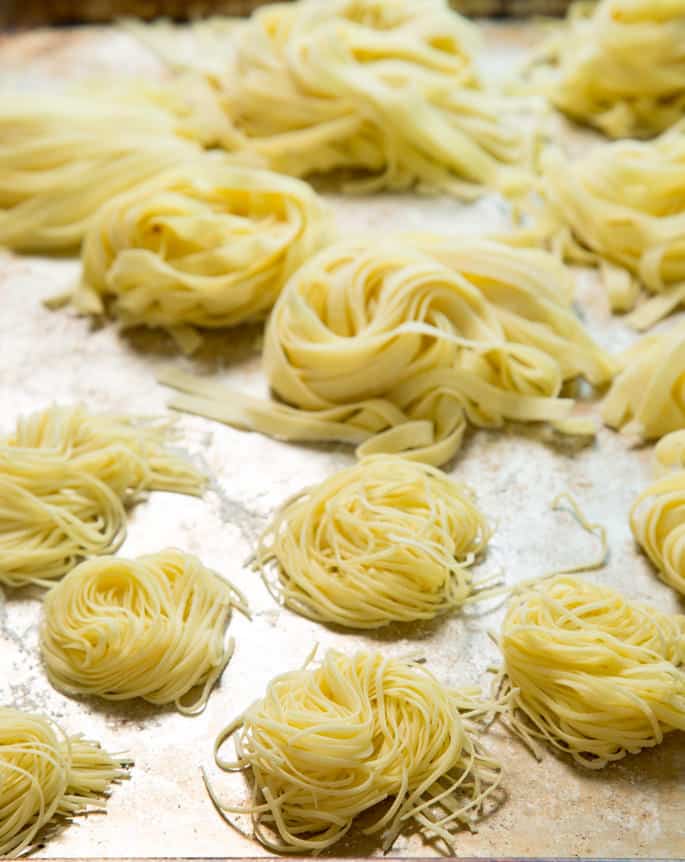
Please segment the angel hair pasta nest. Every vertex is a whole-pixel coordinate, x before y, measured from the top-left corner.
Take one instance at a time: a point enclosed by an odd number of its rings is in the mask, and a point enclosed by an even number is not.
[[[107,557],[82,562],[46,594],[41,629],[41,651],[51,684],[67,694],[96,695],[113,701],[141,697],[153,704],[174,703],[178,710],[189,715],[203,710],[211,690],[231,658],[235,642],[224,638],[234,607],[247,614],[246,600],[235,586],[201,564],[197,557],[172,549],[132,560]],[[187,698],[195,690],[195,699]]]
[[[379,652],[360,652],[352,657],[330,650],[318,666],[284,674],[271,681],[264,696],[219,735],[215,747],[217,762],[222,768],[248,770],[253,778],[254,798],[246,808],[222,803],[207,781],[208,790],[219,812],[251,814],[256,838],[275,852],[318,852],[336,843],[349,831],[359,814],[381,804],[382,808],[363,834],[382,834],[384,848],[389,849],[402,827],[413,820],[426,836],[442,838],[452,851],[458,827],[475,823],[488,802],[496,804],[501,775],[500,765],[482,749],[474,720],[498,706],[480,699],[479,690],[449,690],[419,664],[386,657]],[[235,735],[236,763],[222,759],[218,752],[226,738]]]
[[[685,658],[685,616],[664,614],[645,604],[628,601],[618,592],[566,574],[525,587],[512,598],[498,640],[504,661],[502,671],[505,694],[511,694],[509,723],[534,750],[537,738],[572,756],[581,765],[594,769],[661,742],[665,733],[685,728],[685,673],[679,668]]]
[[[105,808],[105,798],[112,784],[126,777],[128,761],[120,757],[107,754],[98,744],[84,739],[80,736],[68,736],[57,724],[42,716],[0,706],[0,857],[14,858],[34,850],[63,822],[89,810]]]
[[[14,433],[0,442],[0,584],[16,588],[30,583],[46,585],[65,574],[83,557],[112,553],[118,549],[126,536],[126,507],[139,500],[148,490],[162,490],[194,495],[202,494],[207,479],[185,459],[171,451],[167,445],[173,436],[170,423],[114,414],[93,414],[78,405],[66,407],[54,406],[18,420]]]
[[[485,548],[492,531],[475,505],[473,492],[435,468],[394,456],[370,456],[286,501],[260,539],[255,560],[266,581],[271,562],[276,564],[280,585],[269,588],[292,609],[312,619],[355,628],[375,628],[396,621],[428,619],[457,608],[476,597],[469,566]]]

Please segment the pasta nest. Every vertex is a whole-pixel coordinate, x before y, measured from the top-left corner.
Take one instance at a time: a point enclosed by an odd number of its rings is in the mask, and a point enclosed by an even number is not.
[[[266,579],[269,563],[276,562],[281,588],[269,588],[292,609],[312,619],[355,628],[375,628],[396,621],[430,619],[461,606],[473,595],[474,583],[468,567],[485,548],[492,532],[475,504],[472,490],[449,479],[439,470],[395,456],[370,456],[286,501],[259,541],[255,561]]]
[[[112,197],[202,152],[202,147],[220,144],[232,150],[239,142],[209,85],[196,76],[176,79],[173,86],[159,84],[154,87],[90,89],[30,97],[25,93],[4,93],[0,105],[0,244],[25,252],[55,252],[77,248],[99,208]]]
[[[298,180],[251,168],[240,167],[206,155],[175,167],[115,198],[98,212],[87,234],[82,250],[83,278],[72,301],[83,311],[102,314],[105,300],[112,299],[114,312],[126,325],[222,327],[265,317],[290,274],[329,239],[333,224],[327,209],[310,187]]]
[[[617,358],[621,369],[605,399],[602,408],[603,421],[609,426],[645,439],[655,439],[685,427],[685,324],[681,322],[662,333],[644,337]]]
[[[533,746],[533,739],[541,739],[572,756],[581,765],[594,769],[661,742],[665,733],[685,727],[685,675],[678,667],[685,658],[685,616],[667,615],[645,604],[631,602],[612,589],[591,584],[581,578],[563,575],[526,587],[511,599],[498,641],[504,660],[505,693],[511,694],[512,727]]]
[[[685,38],[685,11],[681,0],[603,0],[597,4],[576,3],[571,8],[568,22],[544,44],[539,54],[547,68],[539,76],[544,90],[554,105],[575,119],[595,126],[612,138],[650,137],[664,130],[681,118],[685,109],[685,69],[682,49]]]
[[[272,390],[287,404],[265,403],[171,369],[160,374],[160,381],[190,394],[173,399],[171,406],[290,440],[334,440],[358,445],[358,455],[399,452],[434,465],[444,464],[458,449],[468,420],[478,427],[500,427],[505,420],[550,421],[562,430],[594,434],[593,423],[568,421],[574,401],[559,397],[564,381],[583,375],[596,384],[612,377],[611,361],[593,342],[568,307],[565,269],[548,255],[484,241],[442,241],[421,237],[382,242],[363,241],[336,243],[318,254],[296,272],[277,301],[267,326],[263,362]]]
[[[416,183],[432,189],[443,189],[468,198],[478,194],[483,184],[515,191],[528,187],[528,175],[520,168],[527,146],[507,103],[482,89],[474,60],[479,45],[475,30],[465,19],[450,10],[445,0],[332,0],[324,4],[314,0],[301,0],[291,4],[273,4],[257,11],[235,35],[235,61],[221,79],[227,109],[238,130],[274,170],[299,176],[345,168],[367,171],[372,177],[351,182],[347,186],[367,192],[383,188],[406,188]]]
[[[267,847],[278,852],[324,850],[346,834],[359,814],[383,802],[384,808],[372,824],[363,829],[364,834],[384,833],[384,846],[389,849],[403,825],[412,820],[430,837],[440,837],[453,849],[455,832],[461,824],[472,824],[494,796],[501,777],[500,765],[483,751],[472,719],[487,712],[494,705],[480,700],[478,690],[449,690],[420,665],[383,656],[380,652],[360,652],[350,658],[331,649],[318,667],[283,674],[270,682],[264,697],[221,733],[216,743],[217,762],[222,768],[250,770],[254,781],[254,800],[246,809],[225,804],[208,786],[215,804],[225,813],[251,813],[256,837]],[[220,759],[218,752],[224,741],[235,733],[236,763]]]
[[[169,424],[113,414],[91,414],[79,405],[65,407],[54,406],[18,420],[15,432],[0,443],[0,583],[14,588],[32,583],[46,585],[65,574],[83,557],[112,553],[120,547],[126,535],[126,507],[138,501],[148,490],[162,490],[194,495],[202,494],[206,478],[188,462],[168,449],[173,430]]]
[[[631,509],[630,522],[633,535],[655,566],[662,580],[680,592],[685,594],[685,548],[683,543],[685,535],[685,431],[680,430],[662,437],[655,448],[655,460],[660,473],[672,472],[654,482],[638,496]]]
[[[623,141],[598,148],[572,163],[553,148],[543,155],[540,187],[547,204],[556,244],[566,258],[579,263],[600,263],[603,268],[613,310],[629,310],[636,302],[640,285],[658,296],[638,309],[630,321],[638,328],[646,328],[675,308],[685,297],[685,152],[685,121],[651,142]]]
[[[82,562],[46,595],[41,630],[41,651],[51,684],[69,695],[96,695],[113,701],[140,697],[154,704],[174,703],[178,711],[192,715],[204,709],[210,692],[226,666],[234,650],[234,640],[225,641],[225,634],[234,607],[247,614],[246,602],[236,587],[203,566],[196,557],[172,549],[130,560],[108,557]],[[189,703],[183,701],[195,688],[200,690]]]
[[[112,783],[126,778],[127,760],[105,753],[97,743],[88,741],[79,736],[70,737],[56,724],[44,717],[0,706],[0,856],[14,858],[36,849],[36,845],[58,827],[60,819],[69,819],[92,808],[104,808],[104,799]]]

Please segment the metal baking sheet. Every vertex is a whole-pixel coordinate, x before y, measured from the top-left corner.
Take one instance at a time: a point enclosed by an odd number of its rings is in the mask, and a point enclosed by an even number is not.
[[[55,857],[250,857],[267,855],[260,845],[231,830],[214,811],[203,786],[199,767],[206,767],[219,792],[237,802],[247,797],[242,777],[220,774],[212,764],[212,742],[220,729],[261,693],[274,674],[299,666],[314,644],[348,650],[375,647],[395,656],[421,653],[439,677],[449,684],[488,683],[487,667],[498,659],[487,632],[498,627],[503,609],[473,610],[425,624],[391,627],[362,636],[313,624],[275,605],[258,578],[242,565],[274,507],[288,495],[353,462],[352,451],[343,447],[290,445],[186,415],[180,419],[184,447],[210,470],[215,484],[203,500],[158,493],[132,511],[123,555],[136,555],[174,545],[194,553],[236,582],[249,598],[254,620],[233,619],[237,651],[203,715],[192,719],[139,702],[124,704],[66,698],[50,687],[39,662],[37,629],[41,609],[39,592],[0,592],[0,703],[47,712],[72,732],[83,732],[111,749],[131,752],[136,764],[128,781],[114,789],[106,814],[79,819],[37,854]],[[560,491],[572,491],[590,517],[606,524],[611,548],[609,566],[597,578],[668,611],[679,609],[674,593],[660,583],[633,544],[627,521],[628,506],[650,477],[650,449],[635,447],[605,428],[589,446],[528,425],[497,432],[471,431],[448,472],[475,487],[481,508],[497,526],[482,572],[504,571],[508,583],[595,556],[596,545],[567,512],[551,512],[549,503]],[[213,334],[195,359],[182,358],[166,335],[143,330],[121,335],[114,326],[97,327],[66,312],[49,312],[40,302],[66,288],[78,271],[77,261],[21,257],[0,252],[0,417],[7,429],[19,415],[54,402],[82,401],[94,410],[163,411],[168,392],[155,383],[155,367],[168,362],[255,393],[266,393],[255,328]],[[662,745],[594,774],[548,752],[540,764],[517,742],[495,727],[488,742],[506,765],[507,802],[473,834],[464,833],[457,842],[460,856],[685,857],[685,748],[682,734],[671,734]],[[94,29],[37,31],[0,37],[0,84],[36,89],[78,76],[129,73],[161,75],[159,63],[123,32]],[[482,231],[507,226],[506,206],[494,197],[467,208],[452,200],[403,196],[363,199],[331,196],[343,231],[413,229]],[[594,274],[579,273],[578,311],[599,341],[613,350],[635,338],[619,319],[612,318]],[[536,37],[526,25],[486,25],[486,61],[493,74],[505,75]],[[336,855],[378,855],[377,842],[354,835],[334,848]],[[434,854],[415,833],[398,838],[392,855],[409,857]]]

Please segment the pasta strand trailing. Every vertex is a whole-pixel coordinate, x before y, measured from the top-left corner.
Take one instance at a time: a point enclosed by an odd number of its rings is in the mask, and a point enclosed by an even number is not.
[[[431,673],[418,664],[385,657],[379,652],[360,652],[352,657],[330,650],[318,666],[284,674],[271,681],[264,696],[219,735],[215,745],[216,763],[224,770],[249,770],[253,780],[254,798],[247,807],[234,806],[220,800],[206,779],[209,795],[225,818],[230,813],[251,814],[255,837],[268,848],[277,852],[317,852],[333,845],[348,832],[358,815],[382,803],[384,807],[363,834],[382,834],[384,849],[389,849],[403,826],[413,820],[427,837],[439,837],[454,851],[456,829],[475,824],[487,802],[497,803],[496,792],[501,780],[501,765],[482,749],[474,720],[500,708],[497,704],[481,700],[479,690],[451,690],[439,683]],[[236,762],[225,761],[218,752],[230,736],[235,736]]]
[[[563,382],[584,374],[593,384],[610,380],[614,368],[608,357],[594,344],[570,310],[563,267],[542,253],[510,248],[494,242],[456,241],[449,245],[423,237],[415,240],[340,242],[324,250],[297,271],[285,287],[268,322],[263,362],[271,388],[286,404],[263,402],[172,369],[161,372],[160,381],[189,394],[176,397],[169,406],[288,440],[333,440],[355,444],[359,455],[394,452],[435,465],[443,464],[458,450],[468,420],[478,427],[500,427],[505,419],[527,422],[548,421],[571,433],[595,433],[592,422],[569,420],[574,401],[560,397]],[[549,280],[555,269],[561,272],[562,297],[555,296],[553,281],[542,291],[539,282]]]
[[[112,784],[127,777],[126,767],[131,762],[119,756],[107,754],[98,744],[84,739],[80,736],[69,736],[55,723],[44,717],[5,707],[0,707],[0,856],[14,858],[34,850],[63,822],[89,810],[104,809],[106,797]]]
[[[435,468],[390,455],[371,456],[288,499],[259,540],[254,561],[271,592],[293,610],[315,620],[361,629],[374,628],[396,621],[428,619],[458,608],[479,595],[468,567],[485,548],[492,532],[474,503],[472,490],[451,480]],[[271,563],[276,565],[279,584],[272,587],[267,577]]]
[[[173,703],[180,712],[189,715],[200,713],[234,651],[234,639],[224,640],[234,607],[248,616],[246,600],[235,586],[204,566],[196,557],[171,549],[132,560],[107,557],[82,562],[46,594],[41,629],[41,651],[51,684],[70,695],[96,695],[113,701],[141,697],[153,704]],[[188,703],[188,695],[198,688],[199,692]]]
[[[15,588],[31,583],[49,586],[51,580],[61,577],[83,557],[113,553],[119,548],[126,535],[126,507],[138,501],[150,490],[161,490],[193,495],[201,494],[207,479],[189,463],[166,447],[172,437],[170,424],[111,414],[91,414],[79,405],[67,407],[55,406],[18,420],[14,433],[0,443],[0,583]]]
[[[664,614],[647,605],[628,601],[618,592],[569,575],[525,585],[511,600],[498,640],[504,663],[498,679],[510,701],[509,725],[536,751],[534,740],[540,739],[571,755],[578,764],[594,769],[661,742],[665,733],[685,727],[685,674],[679,667],[685,659],[685,616]]]

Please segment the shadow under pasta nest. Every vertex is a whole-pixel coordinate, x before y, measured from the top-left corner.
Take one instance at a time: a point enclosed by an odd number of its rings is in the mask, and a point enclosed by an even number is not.
[[[91,712],[103,717],[107,725],[115,729],[123,729],[127,727],[131,727],[137,730],[144,730],[160,725],[162,719],[172,714],[179,714],[173,703],[161,705],[156,705],[148,702],[139,697],[118,701],[110,700],[94,695],[76,695],[61,693],[59,689],[55,689],[66,698],[85,707]]]
[[[261,356],[264,325],[264,321],[256,323],[248,323],[233,327],[214,329],[195,329],[201,339],[200,346],[186,358],[194,364],[193,373],[212,372]],[[119,336],[134,352],[158,358],[170,358],[186,355],[172,335],[164,329],[141,326],[119,329]],[[116,325],[116,322],[103,325]]]

